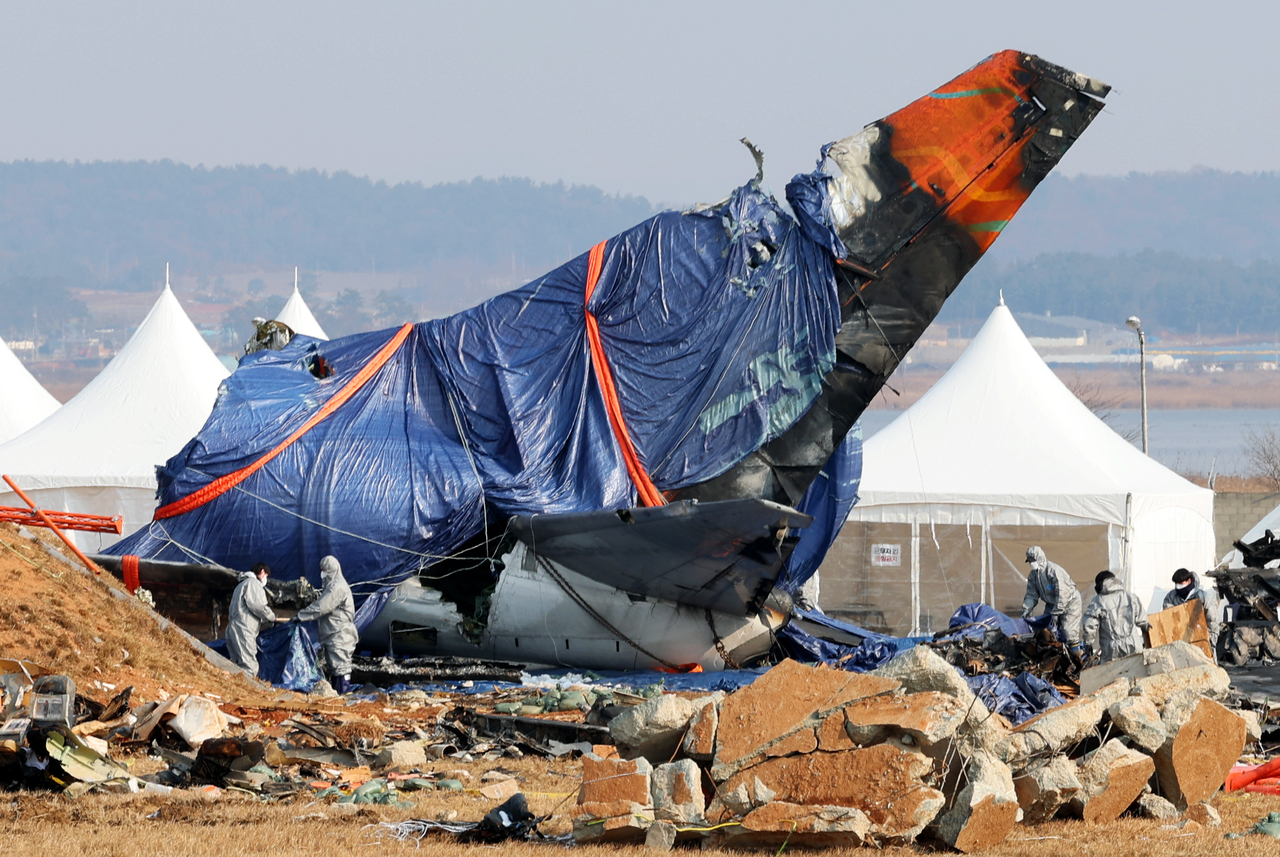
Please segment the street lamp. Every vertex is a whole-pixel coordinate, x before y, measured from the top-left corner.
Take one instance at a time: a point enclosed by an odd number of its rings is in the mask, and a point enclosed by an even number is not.
[[[1140,353],[1141,420],[1142,442],[1142,447],[1144,454],[1149,454],[1147,408],[1147,392],[1145,362],[1145,335],[1141,327],[1140,319],[1136,316],[1132,316],[1127,319],[1126,324],[1129,328],[1137,333]]]

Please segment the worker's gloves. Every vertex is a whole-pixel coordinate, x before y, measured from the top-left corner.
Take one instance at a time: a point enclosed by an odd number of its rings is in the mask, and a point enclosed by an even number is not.
[[[1024,608],[1021,613],[1021,618],[1024,620],[1028,620],[1032,618],[1033,614],[1033,610]]]

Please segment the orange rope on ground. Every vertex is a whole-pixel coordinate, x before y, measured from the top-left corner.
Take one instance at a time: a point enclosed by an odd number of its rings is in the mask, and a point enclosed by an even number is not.
[[[123,555],[121,558],[121,564],[123,580],[127,590],[132,594],[136,592],[140,585],[140,578],[139,557],[135,555]]]
[[[642,503],[647,506],[665,506],[666,500],[650,479],[629,435],[613,378],[603,347],[597,320],[589,308],[589,303],[599,279],[602,270],[606,241],[593,246],[589,254],[584,303],[586,327],[593,365],[615,436],[621,449],[628,472]]]
[[[412,329],[412,324],[406,323],[392,338],[361,370],[298,429],[273,449],[248,466],[219,478],[182,499],[157,509],[154,515],[155,520],[173,517],[195,509],[238,485],[277,456],[316,425],[330,415],[346,402],[378,372],[405,340]]]

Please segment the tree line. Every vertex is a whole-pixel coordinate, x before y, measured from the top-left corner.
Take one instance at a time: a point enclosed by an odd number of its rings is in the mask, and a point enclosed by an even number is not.
[[[1243,265],[1227,259],[1196,258],[1167,251],[1145,250],[1137,253],[1106,256],[1076,252],[1046,253],[1031,259],[1006,261],[988,258],[980,261],[944,306],[941,321],[986,318],[1003,292],[1006,302],[1019,311],[1073,316],[1118,322],[1132,315],[1140,316],[1148,329],[1209,335],[1274,334],[1280,331],[1280,263],[1260,259]]]

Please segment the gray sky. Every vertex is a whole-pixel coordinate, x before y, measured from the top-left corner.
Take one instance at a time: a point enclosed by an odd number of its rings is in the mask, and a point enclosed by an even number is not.
[[[0,159],[170,160],[210,166],[244,163],[348,171],[380,180],[436,182],[503,175],[585,184],[675,205],[718,198],[754,173],[749,156],[736,140],[747,135],[766,151],[767,184],[778,194],[791,174],[811,168],[818,148],[928,92],[997,49],[1022,49],[1115,85],[1108,109],[1061,165],[1066,174],[1215,168],[1248,171],[1280,169],[1275,60],[1280,3],[1098,3],[772,2],[512,3],[20,3],[3,0],[0,17]]]

